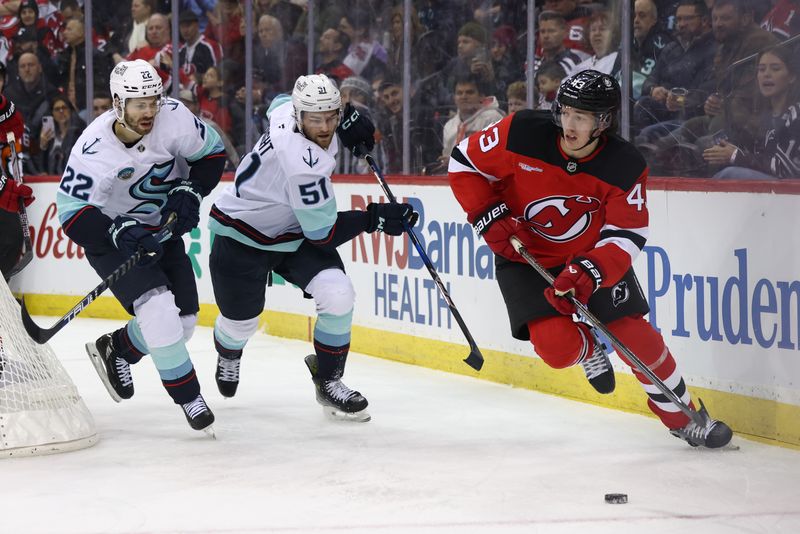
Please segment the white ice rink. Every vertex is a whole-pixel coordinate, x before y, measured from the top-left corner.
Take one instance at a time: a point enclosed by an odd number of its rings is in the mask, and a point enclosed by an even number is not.
[[[311,350],[308,343],[258,335],[248,345],[242,367],[243,378],[236,398],[223,400],[213,383],[215,356],[209,328],[199,328],[189,346],[208,402],[215,412],[217,441],[190,429],[180,410],[166,395],[149,358],[134,367],[135,397],[116,405],[106,393],[83,350],[84,343],[117,326],[120,322],[83,319],[73,322],[51,341],[96,419],[100,441],[95,447],[69,454],[0,460],[0,533],[290,533],[635,533],[800,533],[800,452],[733,437],[740,451],[696,450],[668,434],[656,420],[482,381],[352,354],[344,382],[367,395],[373,420],[365,424],[332,422],[324,419],[302,358]],[[612,492],[628,493],[628,505],[607,505],[602,496]],[[48,327],[54,318],[37,318]]]

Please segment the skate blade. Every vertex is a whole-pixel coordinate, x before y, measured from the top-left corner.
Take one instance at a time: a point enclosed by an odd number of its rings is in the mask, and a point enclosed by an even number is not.
[[[122,399],[114,389],[109,380],[100,355],[96,348],[95,344],[90,342],[85,344],[85,348],[92,364],[105,388],[111,397],[115,402],[120,403]]]
[[[212,424],[202,429],[202,433],[203,432],[211,438],[215,440],[217,439],[215,431]]]
[[[322,406],[323,413],[327,419],[339,422],[357,422],[361,423],[370,421],[371,417],[367,410],[365,409],[358,412],[347,412],[328,406]]]

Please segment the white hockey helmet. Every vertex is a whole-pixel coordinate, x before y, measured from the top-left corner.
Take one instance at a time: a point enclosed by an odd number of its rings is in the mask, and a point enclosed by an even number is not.
[[[114,103],[113,107],[118,120],[124,124],[124,113],[126,100],[130,98],[139,98],[156,96],[159,107],[162,101],[163,87],[161,78],[153,66],[145,60],[138,59],[133,61],[123,61],[115,66],[110,76],[110,92]]]
[[[342,106],[340,92],[332,80],[323,74],[301,75],[296,81],[292,93],[292,102],[294,109],[298,131],[303,132],[302,123],[302,112],[339,111],[340,115]]]

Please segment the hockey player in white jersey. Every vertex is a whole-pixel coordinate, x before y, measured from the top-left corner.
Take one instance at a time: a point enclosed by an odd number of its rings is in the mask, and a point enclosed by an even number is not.
[[[365,144],[369,151],[374,147],[374,127],[369,120],[349,106],[343,112],[338,88],[324,75],[310,75],[297,78],[290,100],[287,94],[276,98],[268,112],[269,128],[238,167],[234,183],[226,188],[211,208],[210,228],[216,234],[210,257],[210,270],[216,301],[221,311],[214,328],[215,344],[218,354],[216,381],[221,394],[231,398],[236,392],[243,349],[258,327],[258,318],[265,306],[265,288],[273,271],[297,286],[315,300],[317,315],[313,344],[315,353],[305,358],[316,388],[316,398],[328,415],[348,420],[368,421],[367,399],[341,382],[349,347],[355,293],[336,248],[363,232],[383,231],[391,235],[401,235],[405,225],[413,226],[417,218],[410,204],[370,204],[365,211],[338,211],[331,179],[338,147],[337,130],[342,143],[349,149]]]
[[[89,263],[101,277],[106,277],[141,248],[148,253],[140,263],[111,286],[111,291],[127,311],[134,316],[124,327],[87,344],[87,350],[105,386],[114,400],[129,399],[134,393],[130,367],[149,352],[171,399],[182,407],[190,426],[196,430],[208,429],[215,419],[200,393],[200,386],[185,344],[193,333],[199,308],[197,291],[193,271],[180,236],[198,225],[200,201],[219,183],[225,162],[223,145],[215,131],[196,117],[179,101],[163,97],[161,80],[153,67],[142,59],[117,64],[109,79],[114,108],[91,122],[73,147],[57,193],[59,220],[66,234],[84,248]],[[153,235],[173,213],[177,216],[171,238],[160,244]]]

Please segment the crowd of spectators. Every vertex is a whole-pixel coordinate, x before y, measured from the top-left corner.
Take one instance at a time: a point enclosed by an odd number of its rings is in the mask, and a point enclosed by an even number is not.
[[[252,0],[253,46],[252,85],[253,115],[247,116],[245,84],[245,0],[179,0],[179,49],[172,50],[171,0],[93,1],[92,54],[94,102],[86,103],[84,0],[0,0],[0,86],[23,113],[29,137],[28,172],[60,174],[72,144],[85,124],[112,105],[106,82],[113,65],[125,59],[142,59],[154,64],[169,92],[176,91],[182,101],[223,135],[232,168],[247,147],[246,124],[251,123],[260,134],[267,125],[265,111],[276,95],[291,91],[293,80],[308,72],[308,46],[312,46],[313,72],[328,74],[340,87],[344,100],[369,112],[377,127],[377,158],[388,173],[400,173],[403,168],[403,135],[408,132],[410,171],[416,174],[444,174],[451,148],[466,136],[526,106],[528,83],[536,89],[533,108],[549,110],[563,78],[590,67],[631,81],[631,134],[656,175],[767,179],[800,177],[799,83],[800,49],[793,40],[800,32],[800,0],[536,0],[535,79],[526,80],[527,0],[413,0],[410,15],[410,79],[404,84],[405,31],[402,0],[316,1],[313,20],[308,17],[308,0]],[[632,25],[631,64],[622,65],[621,9],[630,9]],[[368,172],[356,158],[342,157],[340,172]],[[404,88],[410,88],[408,114],[404,114]],[[172,80],[173,61],[178,61],[178,80]],[[314,39],[309,42],[309,19]]]

